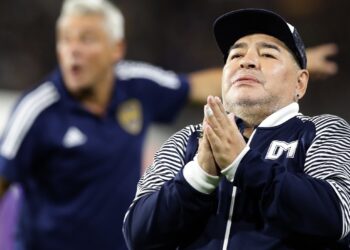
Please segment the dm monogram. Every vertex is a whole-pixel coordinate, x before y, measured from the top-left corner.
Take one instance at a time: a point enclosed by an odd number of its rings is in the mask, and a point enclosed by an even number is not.
[[[282,141],[275,140],[271,142],[271,143],[267,153],[265,159],[275,160],[279,158],[283,153],[284,152],[286,152],[286,157],[289,158],[294,158],[295,153],[297,148],[298,142],[297,140],[289,143]]]

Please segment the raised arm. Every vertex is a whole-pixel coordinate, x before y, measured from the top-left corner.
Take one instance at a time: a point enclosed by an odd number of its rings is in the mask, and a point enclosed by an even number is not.
[[[208,96],[211,95],[221,96],[221,82],[222,68],[211,68],[205,70],[197,71],[189,74],[190,92],[190,101],[194,103],[198,103],[202,104],[205,103]]]
[[[207,97],[210,95],[217,96],[221,96],[221,82],[222,68],[210,68],[204,70],[196,71],[189,74],[189,81],[191,89],[190,92],[190,101],[194,103],[198,103],[202,104],[206,102]],[[312,47],[307,48],[306,51],[308,63],[307,68],[309,71],[312,78],[319,79],[325,79],[331,76],[336,74],[338,71],[338,66],[336,62],[330,60],[330,57],[336,56],[338,52],[338,48],[336,44],[332,43],[328,43]]]

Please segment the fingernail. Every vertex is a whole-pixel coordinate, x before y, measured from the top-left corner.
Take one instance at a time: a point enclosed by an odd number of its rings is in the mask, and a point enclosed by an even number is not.
[[[217,96],[215,97],[216,101],[221,102],[221,101],[220,97]]]
[[[214,114],[213,113],[213,112],[211,108],[207,105],[205,105],[204,108],[204,113],[206,117],[208,117]]]

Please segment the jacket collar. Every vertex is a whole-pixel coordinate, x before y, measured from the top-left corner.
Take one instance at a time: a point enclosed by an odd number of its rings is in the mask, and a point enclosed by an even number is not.
[[[299,104],[295,102],[292,103],[280,109],[269,116],[262,121],[258,127],[260,127],[260,128],[277,126],[282,124],[293,117],[294,117],[299,114]]]

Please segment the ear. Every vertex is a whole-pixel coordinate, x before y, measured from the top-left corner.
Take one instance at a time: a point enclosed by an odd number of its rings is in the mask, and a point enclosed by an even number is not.
[[[298,99],[300,99],[305,95],[309,79],[309,74],[308,70],[304,69],[302,69],[298,71],[298,75],[296,87],[296,94],[298,95]]]
[[[117,62],[124,58],[125,53],[126,49],[126,45],[124,41],[125,40],[118,40],[120,41],[116,41],[113,46],[113,50],[112,55],[114,63],[115,62]]]

